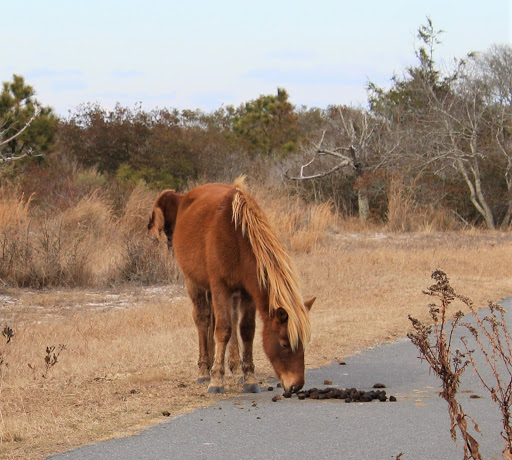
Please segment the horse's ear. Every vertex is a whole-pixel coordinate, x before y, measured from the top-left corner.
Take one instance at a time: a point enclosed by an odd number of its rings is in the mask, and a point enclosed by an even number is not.
[[[308,311],[310,311],[312,306],[316,299],[316,297],[314,297],[306,301],[305,302],[304,304]]]
[[[281,307],[279,307],[276,311],[276,315],[280,323],[283,323],[287,321],[288,317],[288,313]]]

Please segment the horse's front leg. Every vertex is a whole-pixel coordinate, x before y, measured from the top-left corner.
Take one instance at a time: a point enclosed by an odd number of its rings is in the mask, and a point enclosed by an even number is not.
[[[241,310],[240,333],[243,345],[242,369],[244,376],[244,382],[243,391],[247,393],[256,393],[260,392],[259,386],[254,374],[253,349],[253,344],[255,332],[255,317],[256,311],[255,306],[251,298],[243,294],[241,302]]]
[[[211,380],[208,389],[208,393],[225,393],[224,385],[225,363],[225,357],[226,349],[232,333],[232,296],[228,289],[222,286],[212,287],[212,296],[215,319],[215,330],[214,334],[215,344],[215,348],[214,361],[211,370]]]

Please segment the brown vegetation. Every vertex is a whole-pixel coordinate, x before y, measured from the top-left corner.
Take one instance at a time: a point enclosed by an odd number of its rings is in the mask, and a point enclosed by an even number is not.
[[[426,360],[434,374],[441,380],[442,388],[440,395],[448,404],[448,410],[451,423],[450,428],[452,439],[456,442],[457,428],[464,442],[464,459],[481,459],[478,442],[472,435],[468,425],[473,427],[474,431],[480,433],[477,421],[467,414],[457,399],[462,374],[470,364],[483,386],[489,393],[493,402],[497,404],[502,414],[503,430],[500,434],[506,443],[502,452],[504,460],[512,458],[512,445],[511,408],[510,402],[512,393],[512,337],[505,318],[505,308],[489,300],[489,312],[481,317],[477,309],[470,299],[455,292],[446,274],[440,270],[435,270],[431,276],[436,282],[423,293],[438,299],[438,303],[430,303],[428,312],[434,325],[430,325],[409,316],[414,330],[407,335],[418,348],[421,356]],[[448,311],[454,301],[470,310],[469,321],[465,319],[462,311],[455,312],[452,322],[448,323]],[[458,341],[454,333],[462,327],[469,331],[473,340],[471,344],[468,337],[462,335]],[[476,355],[484,359],[477,364]],[[456,347],[462,343],[464,351]],[[492,377],[487,374],[485,370],[491,370]]]
[[[125,206],[116,210],[101,194],[89,194],[66,209],[49,215],[31,209],[27,199],[13,191],[0,203],[16,212],[3,212],[0,224],[2,247],[1,277],[7,285],[0,293],[0,327],[8,326],[14,334],[9,341],[0,336],[0,453],[5,458],[35,458],[86,443],[129,434],[160,421],[163,410],[175,415],[215,401],[217,397],[207,396],[205,386],[195,384],[197,352],[196,332],[191,315],[191,307],[170,254],[145,238],[145,226],[155,194],[138,186],[125,201]],[[394,233],[372,224],[334,216],[329,203],[307,206],[291,198],[275,198],[262,188],[253,192],[289,247],[300,272],[304,294],[318,296],[313,316],[313,338],[305,356],[308,369],[354,353],[372,345],[404,337],[410,329],[408,313],[426,321],[421,291],[433,268],[440,267],[450,273],[454,284],[483,306],[488,298],[498,300],[512,291],[510,260],[512,253],[512,234],[480,231],[438,232],[429,225],[414,233]],[[255,348],[256,377],[264,383],[274,378],[271,368],[263,354],[258,333]],[[239,389],[227,379],[228,396]],[[37,290],[19,288],[23,286],[46,288]],[[6,260],[16,269],[7,270]],[[53,356],[63,347],[53,363]]]

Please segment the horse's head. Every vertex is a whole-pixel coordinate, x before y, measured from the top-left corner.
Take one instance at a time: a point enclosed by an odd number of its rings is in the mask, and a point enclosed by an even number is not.
[[[268,320],[264,322],[263,333],[263,341],[264,349],[280,380],[282,386],[285,392],[297,392],[304,386],[305,380],[304,347],[300,341],[295,350],[292,349],[288,336],[288,313],[282,308],[278,308],[272,316]],[[305,302],[305,307],[310,310],[316,298],[313,298]]]

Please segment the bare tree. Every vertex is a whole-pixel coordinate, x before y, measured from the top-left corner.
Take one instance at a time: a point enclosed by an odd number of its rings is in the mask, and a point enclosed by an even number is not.
[[[495,47],[480,56],[471,54],[468,61],[460,61],[450,85],[450,91],[438,96],[427,85],[431,110],[431,117],[424,120],[431,128],[431,135],[438,139],[437,148],[434,152],[426,152],[426,158],[444,165],[450,164],[464,180],[469,190],[471,202],[476,210],[483,218],[488,228],[495,229],[497,217],[489,202],[484,183],[484,165],[496,157],[501,157],[499,167],[507,187],[508,199],[506,215],[501,224],[508,226],[512,218],[512,142],[509,135],[512,125],[512,50],[510,46]]]
[[[441,43],[439,38],[443,31],[435,29],[431,20],[427,17],[427,24],[418,28],[418,37],[423,45],[415,52],[420,62],[417,66],[407,68],[404,77],[394,76],[389,91],[369,83],[369,100],[372,111],[388,119],[393,126],[393,130],[401,133],[404,156],[400,160],[400,168],[406,167],[420,175],[426,172],[444,181],[451,177],[463,179],[469,193],[469,198],[475,210],[484,220],[488,228],[494,229],[501,213],[495,203],[494,210],[489,198],[490,190],[499,188],[495,180],[492,185],[487,179],[490,165],[502,172],[508,188],[509,202],[506,223],[512,219],[512,165],[509,135],[511,123],[510,108],[512,63],[511,48],[507,46],[497,47],[481,56],[471,52],[466,59],[457,60],[455,67],[447,72],[441,72],[434,60],[434,47]],[[499,164],[495,163],[498,155],[502,155]]]
[[[378,133],[387,128],[385,122],[372,117],[367,111],[344,106],[330,107],[330,114],[326,121],[327,127],[323,130],[319,141],[315,143],[305,152],[311,159],[300,166],[300,173],[293,175],[289,171],[285,173],[285,177],[290,180],[299,181],[315,180],[332,174],[337,171],[344,169],[355,175],[359,217],[362,221],[366,221],[369,216],[369,201],[368,190],[364,179],[367,174],[383,166],[387,162],[381,158],[382,145],[378,145],[381,137]],[[330,162],[320,161],[326,157],[330,157]],[[388,159],[393,149],[391,149],[386,157]]]
[[[512,222],[512,104],[512,47],[508,45],[495,45],[482,55],[477,58],[477,70],[485,90],[486,103],[489,107],[490,116],[485,119],[488,129],[491,134],[493,144],[496,151],[503,161],[504,167],[503,172],[507,190],[507,210],[501,225],[507,228]]]
[[[437,159],[451,162],[452,166],[463,178],[469,190],[471,203],[484,219],[488,228],[495,229],[495,219],[483,188],[481,163],[485,156],[485,152],[481,136],[487,108],[482,94],[483,88],[479,81],[472,78],[468,73],[464,73],[458,80],[453,94],[450,94],[443,99],[432,97],[433,114],[440,122],[433,133],[442,141]]]

